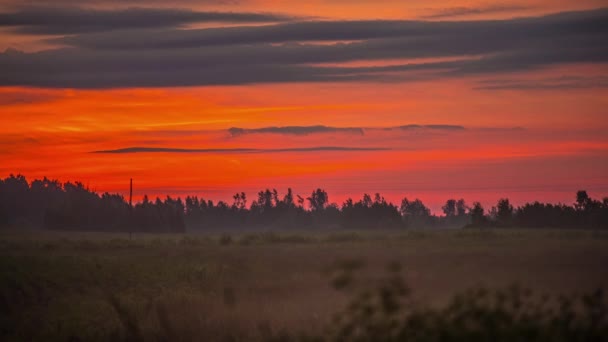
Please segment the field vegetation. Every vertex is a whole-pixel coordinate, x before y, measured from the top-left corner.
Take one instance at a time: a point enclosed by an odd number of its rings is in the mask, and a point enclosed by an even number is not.
[[[23,231],[5,231],[0,234],[0,336],[5,340],[147,340],[158,341],[345,340],[349,341],[530,340],[599,341],[606,338],[606,299],[601,290],[608,282],[608,232],[599,230],[463,229],[452,230],[265,232],[186,234],[135,234],[131,240],[127,234]]]

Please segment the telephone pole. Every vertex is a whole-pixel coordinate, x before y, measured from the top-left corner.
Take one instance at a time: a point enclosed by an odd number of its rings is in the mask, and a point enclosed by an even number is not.
[[[132,204],[133,184],[133,180],[131,177],[130,182],[129,202],[129,238],[132,239],[132,235],[133,217],[133,208]]]

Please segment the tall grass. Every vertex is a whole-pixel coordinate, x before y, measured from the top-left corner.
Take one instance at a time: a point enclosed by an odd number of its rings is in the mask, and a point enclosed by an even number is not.
[[[412,300],[411,292],[394,267],[394,272],[383,280],[376,288],[362,292],[353,299],[346,309],[336,316],[333,323],[328,329],[329,333],[316,336],[321,341],[376,341],[380,342],[415,341],[423,342],[456,341],[602,341],[608,340],[608,302],[603,290],[599,289],[591,293],[579,295],[538,295],[529,290],[514,285],[505,289],[491,290],[483,288],[474,288],[454,296],[447,305],[439,308],[424,307]]]
[[[415,341],[421,342],[460,341],[528,341],[599,342],[608,340],[608,303],[603,291],[599,289],[591,293],[579,295],[538,295],[527,289],[516,286],[495,290],[480,288],[471,289],[457,295],[445,306],[438,308],[425,307],[411,298],[411,290],[405,283],[399,272],[400,267],[394,263],[389,266],[389,273],[373,288],[367,289],[354,296],[346,308],[340,311],[326,327],[317,331],[285,331],[275,332],[268,326],[260,326],[255,339],[268,341],[359,341],[382,342]],[[128,341],[156,340],[163,341],[178,341],[207,339],[231,341],[254,339],[252,335],[239,335],[238,326],[221,325],[211,326],[198,322],[195,327],[180,328],[172,317],[183,317],[183,312],[171,313],[165,305],[157,304],[155,310],[158,321],[157,330],[146,338],[142,335],[137,318],[114,297],[108,298],[123,326],[123,338]],[[337,290],[345,290],[352,281],[352,272],[362,266],[358,262],[348,261],[343,264],[342,274],[331,282]],[[233,293],[228,292],[231,299],[229,305],[234,305]]]
[[[502,231],[471,231],[462,233],[457,231],[410,231],[367,234],[359,231],[338,231],[313,234],[258,232],[230,233],[228,239],[217,233],[205,235],[141,235],[132,240],[120,235],[79,235],[75,237],[61,235],[0,237],[0,341],[96,340],[193,341],[485,341],[560,341],[606,340],[606,297],[602,291],[588,291],[596,286],[608,283],[605,268],[608,257],[605,236],[583,231],[574,236],[554,232]],[[516,280],[533,289],[502,287]],[[385,272],[384,266],[388,260],[399,260],[390,264]]]

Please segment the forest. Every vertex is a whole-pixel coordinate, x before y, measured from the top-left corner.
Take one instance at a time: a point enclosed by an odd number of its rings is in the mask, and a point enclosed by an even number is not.
[[[4,179],[0,179],[0,226],[15,227],[42,227],[49,230],[151,232],[175,233],[208,229],[273,228],[279,229],[300,228],[339,228],[366,229],[423,227],[448,228],[519,227],[524,228],[608,228],[608,196],[601,201],[589,197],[586,191],[582,190],[573,195],[572,205],[532,202],[515,208],[507,198],[501,198],[492,208],[485,208],[477,201],[470,205],[463,199],[448,199],[442,209],[442,215],[435,215],[421,200],[404,198],[399,205],[388,202],[379,192],[374,195],[365,194],[357,201],[349,198],[340,205],[330,202],[328,193],[320,188],[313,190],[307,198],[296,194],[290,189],[281,197],[276,189],[262,189],[251,202],[245,192],[234,194],[232,203],[222,201],[216,202],[189,195],[185,199],[169,197],[151,200],[145,195],[142,201],[132,205],[120,194],[96,193],[80,182],[61,182],[46,178],[29,182],[23,175],[11,175]]]

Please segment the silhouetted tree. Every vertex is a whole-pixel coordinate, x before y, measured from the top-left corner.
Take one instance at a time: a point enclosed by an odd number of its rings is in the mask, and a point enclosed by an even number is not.
[[[448,199],[450,200],[447,200],[444,206],[442,206],[442,210],[444,213],[446,217],[451,217],[456,216],[456,200],[452,199]]]
[[[472,225],[476,227],[481,227],[485,225],[487,221],[485,215],[485,211],[482,205],[478,202],[474,202],[472,207],[470,211],[471,217]]]
[[[245,210],[246,208],[247,201],[246,194],[243,192],[239,193],[237,193],[233,196],[234,202],[232,208],[236,210]]]
[[[310,206],[313,211],[319,211],[323,210],[326,206],[328,202],[328,193],[323,190],[319,188],[312,192],[311,196],[306,199],[309,201]]]
[[[368,208],[372,206],[372,200],[370,195],[369,194],[365,194],[363,195],[362,204],[363,206]]]
[[[288,188],[287,194],[284,197],[283,202],[287,208],[293,208],[295,207],[293,194],[291,188]]]
[[[497,224],[501,226],[511,226],[513,218],[513,213],[514,209],[507,198],[503,198],[498,201],[496,208],[496,216]]]
[[[425,226],[430,224],[431,220],[430,209],[425,206],[421,200],[417,199],[410,201],[404,197],[401,203],[400,211],[406,226]]]
[[[579,213],[572,207],[560,204],[556,205],[535,202],[533,203],[527,203],[516,210],[514,215],[517,225],[524,227],[545,228],[551,227],[558,228],[568,228],[581,227],[582,223],[580,222]]]
[[[268,211],[274,206],[273,199],[274,199],[273,192],[268,189],[264,190],[266,191],[260,191],[258,194],[258,198],[257,202],[259,206],[262,211]]]
[[[329,204],[328,194],[318,187],[307,199],[311,210],[304,209],[304,198],[294,194],[290,188],[281,199],[276,189],[259,191],[257,199],[247,208],[247,195],[243,192],[234,194],[232,206],[221,200],[217,203],[190,195],[184,199],[167,196],[164,200],[157,198],[153,203],[146,195],[132,210],[121,195],[108,193],[98,194],[79,182],[60,183],[46,178],[29,183],[23,175],[11,176],[0,180],[0,225],[23,226],[43,226],[49,229],[152,232],[184,232],[186,225],[191,228],[264,227],[331,227],[339,225],[346,228],[380,228],[410,226],[427,226],[462,227],[470,222],[474,226],[502,226],[577,228],[608,228],[608,197],[600,201],[590,198],[585,190],[577,191],[575,203],[570,206],[562,204],[527,203],[515,209],[506,198],[499,200],[497,206],[493,207],[489,221],[480,203],[476,202],[469,211],[464,200],[449,199],[443,207],[445,217],[435,217],[419,199],[411,201],[404,197],[399,208],[377,193],[373,197],[366,193],[357,203],[349,198],[339,207],[333,203]]]
[[[464,199],[459,199],[456,203],[456,215],[459,217],[463,217],[465,216],[468,209],[469,209]]]
[[[590,199],[590,198],[585,190],[579,190],[576,195],[576,197],[575,208],[580,211],[583,210],[587,209],[589,207]]]
[[[342,205],[341,211],[342,221],[342,226],[346,228],[391,228],[401,226],[401,217],[397,207],[392,204],[387,202],[381,195],[377,193],[374,198],[373,203],[370,196],[366,193],[361,200],[355,203],[349,197]]]
[[[297,195],[298,201],[297,200],[298,206],[298,207],[303,208],[305,200],[304,198],[299,195]]]
[[[445,217],[441,219],[442,225],[448,227],[462,227],[470,223],[469,218],[467,214],[467,206],[464,199],[454,200],[456,199],[448,199],[442,208]]]

